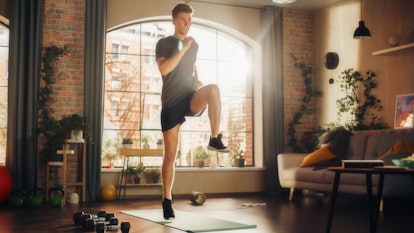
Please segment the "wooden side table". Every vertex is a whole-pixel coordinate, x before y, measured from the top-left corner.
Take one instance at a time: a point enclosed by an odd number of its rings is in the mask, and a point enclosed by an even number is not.
[[[50,167],[60,167],[62,170],[62,184],[64,192],[63,199],[63,203],[67,202],[66,201],[66,187],[79,187],[81,190],[81,201],[85,201],[86,195],[86,188],[85,190],[86,182],[86,141],[76,141],[66,140],[65,144],[62,147],[66,149],[59,150],[55,153],[62,154],[63,158],[62,162],[48,162],[46,169],[46,202],[49,198],[48,194],[49,190],[49,183]],[[77,172],[81,177],[76,181],[68,181],[68,176],[67,172],[68,168],[68,155],[77,156],[75,155],[81,156],[78,161],[80,166]]]
[[[129,163],[131,157],[139,157],[141,161],[142,156],[143,157],[162,157],[164,152],[163,149],[122,149],[121,148],[120,153],[124,158],[123,163],[123,165],[120,178],[118,181],[118,199],[119,199],[121,195],[121,191],[123,188],[123,196],[125,199],[126,192],[126,188],[129,186],[146,186],[161,185],[159,184],[146,185],[136,184],[127,184],[127,171]]]
[[[397,167],[393,168],[388,167],[368,168],[350,168],[334,167],[330,167],[329,170],[335,172],[334,183],[333,182],[331,201],[330,203],[328,219],[326,227],[326,233],[330,232],[334,209],[337,196],[340,179],[341,174],[346,173],[350,173],[365,174],[366,178],[366,185],[369,204],[370,226],[370,232],[375,233],[376,231],[378,215],[380,203],[382,196],[383,186],[385,175],[412,175],[414,179],[414,169],[402,168]],[[372,189],[372,175],[379,175],[379,179],[377,195],[376,197],[373,196]]]

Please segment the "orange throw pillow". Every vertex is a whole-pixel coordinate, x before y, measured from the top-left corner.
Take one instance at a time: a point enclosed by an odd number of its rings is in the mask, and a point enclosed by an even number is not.
[[[311,153],[306,156],[305,157],[300,165],[300,167],[308,167],[321,162],[330,160],[335,158],[336,156],[333,154],[328,146],[325,146]]]
[[[399,141],[383,155],[380,158],[378,158],[383,160],[388,154],[409,154],[414,153],[414,143],[409,142],[405,141]]]

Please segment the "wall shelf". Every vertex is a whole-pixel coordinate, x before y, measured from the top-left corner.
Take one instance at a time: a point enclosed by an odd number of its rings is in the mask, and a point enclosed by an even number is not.
[[[414,49],[414,43],[409,43],[407,44],[390,48],[386,49],[384,49],[372,52],[373,57],[374,56],[381,55],[387,55],[391,54],[405,51],[410,49]]]

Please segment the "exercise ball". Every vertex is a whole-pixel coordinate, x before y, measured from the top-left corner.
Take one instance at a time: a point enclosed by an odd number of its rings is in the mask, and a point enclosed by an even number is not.
[[[4,166],[0,166],[0,181],[1,179],[0,186],[0,203],[5,201],[10,195],[12,191],[12,186],[13,186],[12,182],[12,178],[11,174],[8,169]]]
[[[107,201],[112,201],[116,199],[116,189],[114,185],[109,184],[101,187],[100,192],[100,196],[102,200]]]

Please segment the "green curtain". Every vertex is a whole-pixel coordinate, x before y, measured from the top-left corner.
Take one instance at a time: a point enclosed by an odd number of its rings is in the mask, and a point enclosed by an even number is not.
[[[101,155],[102,133],[103,97],[104,75],[104,55],[106,32],[106,24],[107,0],[86,0],[85,29],[85,105],[85,115],[91,128],[91,138],[89,138],[87,147],[86,182],[86,201],[90,202],[98,199],[99,195],[99,191],[101,184]]]
[[[262,26],[261,31],[263,36],[261,42],[262,47],[263,95],[263,141],[264,165],[267,171],[267,182],[266,180],[267,192],[270,194],[277,194],[281,193],[281,188],[278,180],[277,163],[277,155],[283,151],[283,87],[282,64],[282,9],[276,7],[268,6],[261,10]]]
[[[10,19],[9,60],[8,109],[6,165],[11,171],[13,178],[14,190],[27,190],[37,187],[36,177],[37,165],[37,143],[33,135],[37,135],[31,130],[35,129],[37,116],[36,107],[37,93],[40,74],[39,66],[40,62],[40,12],[41,0],[14,0],[10,2]]]

